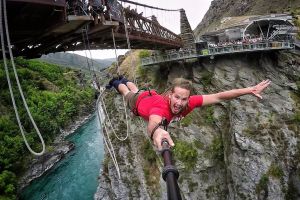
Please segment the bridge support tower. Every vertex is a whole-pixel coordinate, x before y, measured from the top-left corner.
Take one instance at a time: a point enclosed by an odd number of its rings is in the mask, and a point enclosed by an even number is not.
[[[195,38],[192,30],[188,20],[184,9],[180,9],[180,29],[181,33],[180,36],[183,42],[183,47],[184,49],[188,49],[196,51]]]

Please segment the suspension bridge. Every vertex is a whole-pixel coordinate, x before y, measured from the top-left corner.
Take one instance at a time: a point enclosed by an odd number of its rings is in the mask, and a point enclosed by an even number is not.
[[[7,17],[8,21],[9,34],[11,39],[12,49],[15,56],[24,56],[28,58],[40,57],[42,54],[89,49],[128,49],[128,40],[132,49],[156,49],[160,50],[173,49],[180,49],[183,45],[182,38],[161,25],[155,16],[152,16],[150,20],[134,9],[126,8],[120,3],[129,1],[105,0],[90,0],[87,2],[83,0],[7,0],[7,8],[3,11],[4,18]],[[178,10],[166,10],[164,11],[180,11]]]
[[[236,22],[231,26],[223,30],[219,30],[209,33],[204,33],[203,38],[206,42],[206,47],[197,48],[197,43],[184,10],[180,9],[174,10],[155,7],[127,0],[52,0],[7,0],[7,7],[3,13],[3,18],[7,18],[11,43],[10,47],[14,56],[23,56],[27,58],[32,58],[39,57],[44,54],[59,52],[82,50],[111,49],[145,49],[160,50],[164,53],[160,56],[153,56],[143,59],[142,65],[149,65],[191,58],[211,57],[224,54],[233,53],[239,53],[255,51],[264,51],[290,49],[299,46],[299,43],[294,43],[289,36],[288,32],[293,27],[286,16],[282,15],[248,18],[243,22]],[[168,12],[180,12],[180,36],[160,24],[160,19],[153,15],[149,18],[129,7],[124,7],[125,3],[129,3],[135,5]],[[264,41],[255,42],[254,44],[235,44],[223,46],[208,46],[226,40],[244,40],[250,35],[254,36],[259,35]],[[279,42],[280,47],[272,46],[275,42]]]

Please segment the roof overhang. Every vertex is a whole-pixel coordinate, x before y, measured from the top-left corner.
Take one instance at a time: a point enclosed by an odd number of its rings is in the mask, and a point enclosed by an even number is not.
[[[243,39],[245,39],[245,37],[247,34],[254,33],[258,30],[262,31],[263,26],[264,27],[267,27],[269,32],[270,28],[271,28],[275,29],[279,31],[282,30],[282,31],[286,30],[287,31],[292,30],[294,26],[293,25],[292,23],[285,19],[274,19],[269,18],[265,19],[260,19],[253,21],[246,26],[243,32]]]

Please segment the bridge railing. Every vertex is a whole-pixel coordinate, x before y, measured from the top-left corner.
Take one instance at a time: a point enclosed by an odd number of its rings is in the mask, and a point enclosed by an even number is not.
[[[173,61],[177,60],[181,60],[200,57],[207,57],[217,55],[227,54],[232,53],[236,53],[247,52],[272,50],[285,49],[292,49],[294,48],[294,44],[292,42],[288,41],[283,41],[285,42],[263,42],[257,43],[241,44],[237,44],[229,45],[218,47],[210,47],[207,49],[201,49],[203,50],[197,52],[193,51],[182,51],[174,52],[167,54],[163,55],[159,55],[148,57],[142,59],[142,66],[160,63]]]
[[[125,15],[127,23],[127,25],[131,34],[136,34],[140,36],[142,34],[150,35],[154,38],[151,39],[158,40],[163,40],[161,39],[167,40],[178,43],[180,46],[182,42],[180,36],[179,36],[171,31],[162,26],[158,23],[146,18],[132,10],[131,10],[127,8],[125,10]],[[142,36],[145,37],[145,35]]]
[[[288,41],[284,41],[286,42],[262,42],[258,43],[240,44],[236,44],[219,47],[209,48],[207,49],[209,55],[223,54],[230,53],[242,52],[249,51],[269,50],[282,49],[286,49],[293,48],[294,46],[294,44]],[[205,55],[207,54],[205,49],[201,52],[202,54],[200,55]]]

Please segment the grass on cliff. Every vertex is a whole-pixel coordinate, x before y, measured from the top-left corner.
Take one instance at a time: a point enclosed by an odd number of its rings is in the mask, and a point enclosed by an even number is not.
[[[199,126],[209,125],[209,126],[213,125],[216,119],[214,118],[213,113],[214,115],[214,110],[213,106],[206,106],[195,110],[190,113],[180,121],[180,123],[183,127],[187,127],[192,124]]]
[[[225,163],[224,162],[224,146],[223,141],[221,137],[222,136],[215,136],[212,141],[212,142],[208,147],[205,153],[205,156],[208,158],[212,159],[212,160],[221,164]]]
[[[143,164],[143,169],[146,182],[149,188],[150,192],[152,196],[156,196],[159,195],[157,191],[159,191],[159,187],[160,173],[158,166],[157,165],[158,154],[157,156],[155,151],[154,151],[152,146],[149,141],[145,139],[143,142],[143,145],[141,146],[141,150],[145,162]]]
[[[272,163],[269,168],[267,172],[266,173],[262,175],[259,181],[256,186],[256,193],[259,194],[262,192],[260,191],[267,191],[268,189],[269,178],[271,177],[277,179],[282,179],[284,175],[282,168],[278,165],[274,163]]]
[[[47,146],[47,150],[51,150],[49,146],[55,137],[60,133],[60,129],[71,123],[74,118],[84,112],[92,109],[92,105],[94,95],[94,91],[89,87],[82,87],[77,77],[77,72],[69,69],[65,69],[61,68],[57,65],[49,64],[35,60],[26,60],[18,57],[15,61],[20,80],[28,106],[37,125],[45,140]],[[0,125],[0,195],[1,199],[16,199],[17,181],[18,177],[24,172],[28,159],[29,153],[24,144],[16,119],[15,115],[13,110],[4,69],[3,60],[0,68]],[[16,83],[10,70],[10,76],[13,83],[13,89],[17,106],[19,111],[21,121],[30,145],[36,151],[40,151],[41,147],[38,137],[25,110],[20,96],[16,87]]]
[[[175,158],[176,158],[183,162],[188,171],[194,168],[197,161],[198,155],[198,153],[193,143],[189,143],[185,141],[179,141],[179,140],[175,142],[174,152]]]

